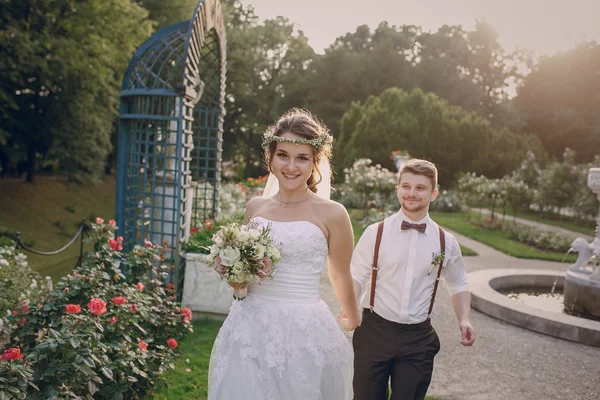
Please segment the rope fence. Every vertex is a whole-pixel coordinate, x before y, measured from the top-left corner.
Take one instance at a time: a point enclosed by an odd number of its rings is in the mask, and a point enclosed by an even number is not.
[[[81,223],[80,227],[78,231],[75,235],[66,245],[59,249],[54,251],[46,252],[33,249],[24,244],[21,239],[21,234],[18,230],[16,233],[16,249],[22,249],[38,255],[45,256],[50,256],[57,255],[65,251],[72,245],[76,242],[79,237],[80,241],[80,253],[77,262],[76,266],[80,266],[82,261],[83,253],[83,240],[86,235],[87,227],[85,223],[85,219],[83,219]]]

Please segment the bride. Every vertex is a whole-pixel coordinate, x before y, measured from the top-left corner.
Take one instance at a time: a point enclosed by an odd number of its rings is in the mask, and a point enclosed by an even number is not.
[[[327,306],[320,298],[320,276],[326,267],[336,295],[347,315],[341,322],[345,330],[353,330],[361,323],[349,269],[353,246],[353,235],[349,217],[343,205],[329,200],[329,162],[332,138],[323,125],[306,110],[292,109],[282,116],[264,135],[265,160],[271,173],[263,197],[252,198],[246,205],[246,221],[271,226],[274,241],[283,253],[273,278],[249,285],[246,299],[234,303],[214,343],[209,368],[209,400],[344,400],[352,398],[352,348]]]

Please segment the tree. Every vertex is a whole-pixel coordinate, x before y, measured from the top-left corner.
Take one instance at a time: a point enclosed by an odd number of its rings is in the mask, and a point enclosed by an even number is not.
[[[461,26],[442,26],[435,33],[423,32],[417,39],[420,49],[416,55],[416,68],[420,76],[419,87],[426,92],[432,92],[448,100],[449,104],[458,105],[469,111],[474,111],[491,122],[493,127],[500,128],[506,126],[507,119],[514,126],[514,109],[504,106],[508,99],[507,87],[511,80],[516,81],[520,78],[520,71],[517,67],[528,61],[526,57],[527,53],[523,51],[506,54],[498,39],[498,35],[494,28],[484,19],[477,19],[474,30],[468,31]]]
[[[156,28],[158,29],[179,22],[187,20],[191,18],[197,4],[199,0],[171,0],[167,1],[161,0],[136,0],[136,3],[140,6],[148,10],[149,14],[149,19],[156,22]]]
[[[254,176],[263,172],[262,165],[262,136],[268,125],[272,123],[285,111],[294,106],[302,105],[307,88],[306,80],[310,72],[309,68],[315,56],[313,49],[309,46],[307,37],[285,18],[281,17],[259,23],[252,7],[243,5],[240,1],[228,1],[226,5],[228,44],[228,58],[226,112],[224,128],[224,158],[243,156],[246,168],[243,176]]]
[[[353,101],[365,101],[369,95],[379,95],[386,89],[393,86],[408,90],[414,88],[417,80],[412,62],[416,39],[421,29],[413,25],[391,26],[383,21],[373,32],[365,25],[358,27],[355,32],[339,37],[326,49],[325,54],[315,60],[312,77],[309,84],[310,90],[306,99],[306,106],[318,114],[332,130],[335,136],[339,133],[340,119],[349,108]]]
[[[408,93],[396,88],[390,88],[377,97],[371,96],[363,103],[355,102],[342,119],[338,156],[341,156],[341,168],[350,166],[354,160],[368,155],[375,164],[380,164],[389,169],[393,168],[390,152],[395,149],[407,150],[411,156],[427,159],[435,162],[438,167],[441,183],[446,186],[452,185],[458,173],[468,171],[493,177],[501,177],[513,170],[523,159],[528,148],[539,149],[535,139],[515,134],[507,130],[498,131],[492,128],[488,121],[474,113],[467,112],[459,107],[449,105],[448,102],[431,93],[425,94],[418,88]]]
[[[3,118],[3,130],[8,133],[9,156],[16,157],[24,153],[27,160],[27,182],[33,182],[36,171],[36,161],[40,160],[57,165],[69,179],[79,181],[93,180],[101,175],[106,156],[110,150],[109,138],[116,112],[121,78],[127,62],[136,46],[149,35],[151,27],[146,18],[147,12],[128,0],[67,0],[63,1],[39,0],[34,3],[15,1],[5,1],[4,11],[0,16],[0,73],[3,84],[0,90],[0,114]]]
[[[597,69],[600,64],[600,45],[593,41],[582,43],[570,50],[541,58],[531,73],[524,80],[516,100],[518,107],[526,116],[526,124],[523,130],[538,136],[550,154],[558,159],[565,148],[569,147],[576,151],[578,162],[590,162],[600,147],[600,115],[597,111],[600,107],[600,75]]]

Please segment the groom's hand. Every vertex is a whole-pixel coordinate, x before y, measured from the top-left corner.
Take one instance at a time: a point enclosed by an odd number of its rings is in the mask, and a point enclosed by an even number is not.
[[[349,331],[351,331],[357,328],[361,324],[362,320],[362,315],[358,314],[359,317],[357,321],[351,321],[343,309],[340,309],[340,312],[337,319],[340,324],[344,330]]]
[[[470,325],[470,321],[466,320],[467,321],[461,321],[459,324],[460,329],[461,333],[461,338],[460,343],[464,346],[472,346],[475,340],[475,331],[471,324]]]

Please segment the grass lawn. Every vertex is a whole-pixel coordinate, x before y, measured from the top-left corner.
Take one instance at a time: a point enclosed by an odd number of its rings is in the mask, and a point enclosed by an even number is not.
[[[533,211],[527,211],[525,212],[517,212],[516,217],[538,222],[550,225],[593,236],[595,227],[592,221],[588,226],[579,225],[573,222],[572,219],[566,216],[556,215],[551,215],[545,216]],[[506,214],[506,220],[513,220],[511,210],[510,215]],[[496,214],[501,218],[503,214]]]
[[[542,251],[510,239],[509,235],[504,232],[486,230],[473,225],[467,222],[467,213],[448,213],[432,212],[430,216],[442,226],[485,244],[498,250],[518,258],[547,260],[561,262],[565,254],[547,251]],[[573,263],[578,256],[571,254],[566,258],[565,262]]]
[[[352,224],[354,233],[355,245],[364,232],[366,228],[359,225],[355,220],[359,219],[358,215],[359,211],[361,213],[363,212],[359,210],[350,210],[350,215],[352,220]],[[476,256],[479,254],[466,246],[460,245],[461,251],[463,256]]]
[[[188,335],[180,344],[181,353],[175,363],[175,369],[167,371],[164,376],[166,381],[153,396],[148,396],[147,400],[198,400],[207,398],[207,385],[209,361],[213,343],[222,324],[221,321],[198,320],[193,322],[194,328],[194,333]]]
[[[22,181],[0,180],[0,230],[20,231],[23,239],[36,250],[45,251],[54,251],[64,246],[76,234],[82,219],[99,216],[107,220],[114,218],[116,182],[114,177],[108,176],[98,185],[69,186],[53,178],[40,176],[36,184],[27,184]],[[64,252],[53,256],[40,256],[24,251],[31,266],[43,276],[49,275],[55,280],[70,272],[74,268],[79,252],[79,241]]]

